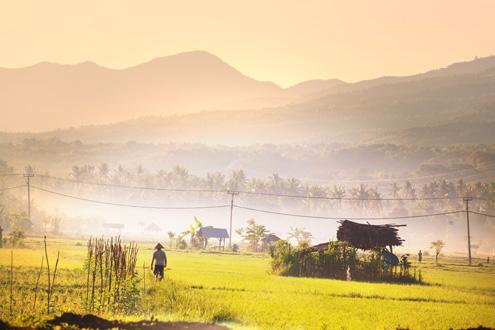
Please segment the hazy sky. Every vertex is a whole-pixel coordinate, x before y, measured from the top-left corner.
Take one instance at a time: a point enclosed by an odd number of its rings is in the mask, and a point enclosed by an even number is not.
[[[404,75],[444,66],[450,63],[495,54],[495,0],[423,0],[405,1],[395,0],[287,1],[254,0],[246,1],[224,0],[129,1],[121,0],[49,1],[32,0],[0,1],[0,67],[16,67],[29,65],[42,61],[73,63],[90,60],[109,67],[120,68],[144,62],[156,57],[192,50],[206,50],[217,55],[244,73],[260,80],[271,80],[284,86],[312,78],[339,78],[352,81],[383,75]]]

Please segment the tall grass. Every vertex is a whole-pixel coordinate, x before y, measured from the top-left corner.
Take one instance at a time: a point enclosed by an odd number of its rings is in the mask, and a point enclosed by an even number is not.
[[[139,250],[136,243],[132,242],[124,245],[119,237],[113,237],[108,239],[104,239],[90,238],[87,244],[87,258],[85,263],[86,281],[85,307],[88,312],[121,311],[128,310],[134,308],[139,294],[139,290],[137,286],[138,279],[136,270],[137,256]]]

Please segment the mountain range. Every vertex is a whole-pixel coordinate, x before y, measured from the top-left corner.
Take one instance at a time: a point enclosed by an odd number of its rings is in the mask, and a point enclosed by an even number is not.
[[[208,110],[227,109],[231,110],[252,109],[282,105],[302,100],[323,90],[344,83],[336,80],[319,80],[304,82],[288,89],[284,89],[271,82],[261,82],[244,75],[212,54],[202,51],[195,51],[155,59],[149,62],[123,69],[116,70],[103,67],[91,62],[72,65],[66,65],[44,62],[28,67],[12,69],[0,68],[0,108],[5,110],[6,116],[0,125],[0,130],[17,131],[40,131],[73,126],[110,123],[145,116],[163,116],[175,114],[183,114]]]
[[[107,69],[90,62],[74,65],[42,63],[30,67],[15,69],[0,69],[0,108],[7,110],[0,127],[1,131],[46,131],[41,133],[0,133],[0,141],[10,141],[28,137],[58,137],[65,140],[81,140],[91,142],[123,142],[130,141],[219,143],[223,144],[331,142],[444,144],[461,143],[493,143],[495,128],[495,56],[480,58],[415,75],[402,77],[384,77],[349,84],[337,79],[307,81],[288,88],[283,88],[271,82],[260,82],[244,75],[215,56],[205,52],[197,51],[164,57],[136,66],[119,70]]]

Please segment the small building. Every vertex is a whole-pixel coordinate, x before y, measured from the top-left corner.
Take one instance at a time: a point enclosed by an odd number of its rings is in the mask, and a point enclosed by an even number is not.
[[[146,231],[153,232],[158,232],[162,230],[159,226],[154,223],[152,223],[150,224],[145,227]]]
[[[273,234],[268,234],[268,235],[262,238],[261,241],[261,250],[263,251],[267,251],[270,245],[271,245],[280,240],[281,240],[277,235]]]
[[[198,236],[200,237],[202,244],[202,248],[206,248],[208,244],[208,239],[214,238],[219,240],[219,243],[218,248],[224,250],[225,248],[225,242],[226,238],[230,238],[227,230],[222,228],[216,228],[211,226],[207,226],[205,227],[201,227],[198,232]]]

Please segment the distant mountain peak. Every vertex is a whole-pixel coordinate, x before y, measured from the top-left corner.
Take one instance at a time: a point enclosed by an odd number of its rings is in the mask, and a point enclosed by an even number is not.
[[[213,54],[206,51],[200,50],[193,51],[183,52],[180,53],[169,55],[157,57],[147,62],[142,63],[134,66],[130,66],[129,68],[138,67],[150,64],[155,64],[175,62],[189,62],[195,64],[203,64],[207,63],[209,64],[213,63],[218,64],[223,64],[229,66],[229,65],[217,56]]]

